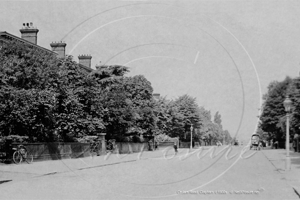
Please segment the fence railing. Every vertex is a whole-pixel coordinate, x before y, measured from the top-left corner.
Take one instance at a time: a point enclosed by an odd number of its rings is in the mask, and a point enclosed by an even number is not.
[[[27,149],[33,156],[34,160],[57,160],[67,158],[77,158],[90,156],[90,144],[88,143],[26,143],[24,144],[23,144]],[[18,145],[18,143],[13,143],[13,145]]]

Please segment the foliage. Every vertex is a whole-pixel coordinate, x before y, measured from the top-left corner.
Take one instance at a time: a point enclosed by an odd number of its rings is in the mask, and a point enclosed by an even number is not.
[[[156,136],[155,139],[156,142],[166,142],[171,141],[171,137],[167,135],[163,134],[160,134]]]
[[[283,140],[285,136],[285,134],[282,130],[282,125],[285,121],[285,119],[286,113],[284,109],[283,102],[287,93],[287,89],[292,81],[292,79],[288,77],[287,77],[281,82],[274,82],[270,83],[269,90],[265,96],[265,100],[262,113],[260,117],[260,125],[259,125],[263,132],[266,132],[270,134],[270,138],[273,138],[277,140]]]
[[[256,133],[259,135],[260,139],[261,137],[261,140],[269,141],[271,138],[271,134],[268,133],[263,131],[259,126]]]
[[[179,97],[173,101],[162,98],[154,100],[152,95],[153,89],[150,82],[143,76],[124,77],[129,71],[127,67],[118,65],[99,66],[89,74],[80,68],[70,55],[63,59],[57,59],[54,54],[39,50],[32,46],[16,42],[8,42],[3,45],[0,51],[0,132],[2,136],[16,135],[27,136],[30,141],[48,142],[55,141],[83,141],[87,135],[94,135],[100,132],[107,132],[107,139],[115,138],[119,141],[131,141],[140,142],[145,138],[151,138],[155,135],[163,134],[167,137],[179,137],[183,140],[189,140],[191,124],[193,127],[193,139],[212,141],[220,140],[223,134],[221,115],[217,112],[212,123],[210,112],[197,105],[195,98],[185,95]],[[231,136],[226,131],[227,137]]]
[[[291,130],[291,138],[293,138],[293,135],[297,133],[299,134],[300,128],[300,78],[298,77],[294,79],[293,80],[291,84],[290,84],[288,89],[287,92],[289,96],[292,101],[291,124],[290,122],[291,126],[290,128]],[[284,130],[285,132],[285,127],[281,126]]]
[[[196,102],[196,99],[191,97],[187,95],[183,95],[174,101],[167,100],[166,98],[159,98],[155,103],[154,110],[156,118],[156,129],[157,137],[161,137],[166,134],[171,137],[179,137],[183,141],[190,141],[190,128],[193,123],[193,136],[194,140],[202,140],[209,144],[213,141],[223,140],[223,135],[226,134],[227,140],[231,139],[230,135],[228,131],[223,133],[221,122],[221,115],[217,113],[217,119],[219,124],[215,123],[211,121],[211,116],[210,111],[205,110],[203,107],[199,107]]]
[[[38,89],[44,89],[52,83],[49,83],[59,75],[57,73],[58,69],[57,63],[58,61],[54,56],[54,55],[47,52],[37,50],[37,49],[32,46],[23,44],[23,43],[13,41],[8,43],[4,43],[0,51],[0,85],[4,87],[8,85],[15,88],[20,89],[29,89],[33,88]]]
[[[85,91],[81,91],[83,85],[89,81],[85,79],[86,75],[69,56],[64,59],[56,59],[53,55],[46,52],[40,51],[29,45],[13,42],[3,45],[0,52],[0,87],[0,105],[1,109],[0,120],[0,130],[2,135],[27,135],[32,142],[35,138],[39,141],[72,141],[79,135],[94,132],[99,128],[103,128],[103,124],[100,118],[93,113],[87,111],[89,105],[83,104],[81,97]]]
[[[222,120],[221,119],[221,114],[220,116],[219,112],[216,112],[214,116],[214,123],[217,124],[222,130],[222,123],[221,125]]]

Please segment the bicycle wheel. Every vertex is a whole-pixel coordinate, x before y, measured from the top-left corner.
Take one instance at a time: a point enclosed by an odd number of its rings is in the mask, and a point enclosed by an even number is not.
[[[19,164],[22,160],[22,157],[19,151],[15,151],[13,154],[13,160],[15,164]]]
[[[23,159],[29,164],[33,162],[33,155],[29,153],[26,151],[23,156]]]
[[[93,158],[94,153],[96,153],[96,146],[93,142],[90,146],[90,154]]]

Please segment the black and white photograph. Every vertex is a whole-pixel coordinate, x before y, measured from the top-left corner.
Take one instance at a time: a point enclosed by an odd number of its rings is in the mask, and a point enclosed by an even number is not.
[[[43,200],[172,200],[208,199],[215,200],[249,200],[300,199],[300,1],[292,0],[0,0],[0,200]]]

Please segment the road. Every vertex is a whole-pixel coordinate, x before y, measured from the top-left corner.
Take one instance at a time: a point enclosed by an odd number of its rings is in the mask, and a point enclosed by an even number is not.
[[[10,179],[10,182],[4,182],[0,185],[1,191],[1,199],[299,199],[299,197],[277,169],[267,157],[264,151],[250,151],[243,147],[222,146],[202,149],[194,149],[192,153],[185,149],[180,149],[176,156],[173,149],[163,149],[153,152],[146,152],[142,154],[119,155],[103,156],[89,158],[55,161],[36,162],[32,164],[12,165],[1,166],[2,179]]]

